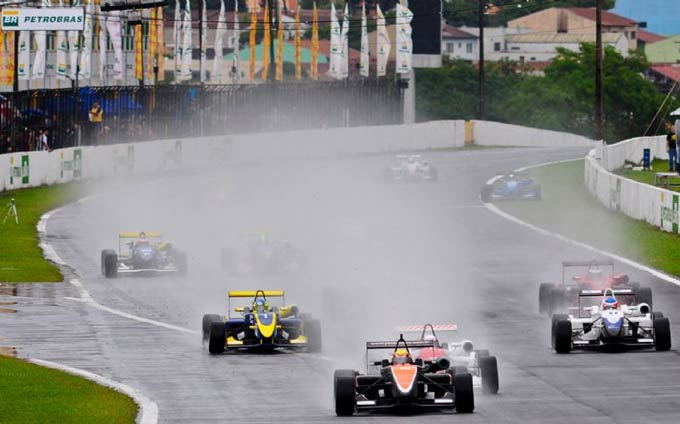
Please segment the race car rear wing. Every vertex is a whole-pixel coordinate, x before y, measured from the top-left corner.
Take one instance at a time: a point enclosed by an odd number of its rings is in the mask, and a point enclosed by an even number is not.
[[[422,325],[415,325],[399,326],[395,328],[399,331],[406,332],[422,332],[426,327],[431,328],[436,331],[457,331],[457,324],[436,324],[432,325],[428,324],[424,324]]]
[[[393,350],[396,349],[398,344],[401,344],[400,341],[370,341],[366,343],[366,350],[383,349],[389,349]],[[412,348],[417,348],[417,349],[430,347],[431,348],[435,347],[435,341],[431,340],[405,340],[406,345],[409,349]]]
[[[597,266],[595,267],[604,266],[610,266],[612,269],[612,274],[614,274],[614,261],[610,259],[603,259],[601,260],[579,261],[562,261],[562,282],[565,283],[565,269],[572,267],[586,267]]]
[[[602,297],[607,293],[611,292],[615,295],[634,295],[635,291],[632,289],[606,289],[604,290],[581,290],[578,295],[582,297],[597,296]]]
[[[259,293],[263,293],[265,297],[285,297],[285,290],[260,290],[258,291],[228,291],[228,297],[233,298],[253,298]]]
[[[142,232],[120,232],[118,237],[122,239],[127,238],[140,238],[142,233]],[[160,238],[162,237],[162,233],[158,232],[143,232],[145,236],[148,238]]]

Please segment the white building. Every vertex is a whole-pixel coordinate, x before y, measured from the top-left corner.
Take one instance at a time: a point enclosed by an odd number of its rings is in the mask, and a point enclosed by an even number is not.
[[[475,52],[478,51],[478,37],[469,33],[448,25],[442,25],[442,55],[443,55],[451,59],[458,59],[472,62],[476,60]]]
[[[506,50],[501,52],[497,52],[502,58],[524,63],[529,62],[544,62],[551,61],[557,54],[557,48],[563,48],[574,51],[578,51],[582,43],[595,43],[595,34],[563,33],[530,33],[528,34],[509,35],[506,39]],[[604,45],[613,47],[625,57],[628,56],[628,40],[623,33],[603,33],[602,40]]]

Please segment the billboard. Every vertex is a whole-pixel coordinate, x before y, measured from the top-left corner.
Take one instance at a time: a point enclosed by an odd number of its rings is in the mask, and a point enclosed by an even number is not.
[[[1,26],[3,31],[18,31],[51,30],[82,31],[84,27],[84,8],[79,8],[2,8],[2,22]]]
[[[409,2],[409,6],[414,16],[411,22],[413,46],[413,55],[439,55],[441,52],[441,35],[442,13],[442,0],[420,0]]]

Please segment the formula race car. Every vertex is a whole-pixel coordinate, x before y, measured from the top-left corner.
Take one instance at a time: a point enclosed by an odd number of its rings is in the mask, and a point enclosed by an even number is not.
[[[305,349],[310,352],[319,352],[321,348],[321,328],[320,321],[311,318],[310,314],[301,314],[297,305],[285,305],[285,292],[280,290],[268,291],[259,290],[255,291],[229,291],[229,315],[226,317],[214,314],[203,315],[203,340],[208,342],[208,349],[211,354],[218,354],[228,350],[237,349],[244,350],[249,349],[272,350],[279,348],[296,349]],[[231,310],[232,299],[247,298],[252,299],[249,306],[235,307],[234,311],[240,316],[231,317]],[[274,306],[269,303],[273,299],[282,299],[281,306]]]
[[[571,306],[575,305],[581,290],[598,290],[626,288],[630,289],[636,294],[632,304],[646,303],[651,309],[653,305],[653,301],[651,288],[641,287],[639,283],[629,281],[627,274],[615,273],[613,260],[593,260],[591,261],[562,261],[562,284],[546,283],[541,283],[539,287],[539,313],[546,313],[550,316],[555,313],[565,311]],[[586,269],[583,274],[574,275],[568,280],[569,272],[575,268]]]
[[[524,175],[514,173],[510,173],[506,175],[500,175],[491,183],[486,184],[482,187],[480,197],[482,202],[486,203],[501,200],[541,200],[541,189],[540,185],[534,183],[532,179]]]
[[[303,272],[306,268],[306,258],[303,252],[288,241],[273,240],[269,235],[264,234],[254,235],[239,235],[237,242],[238,248],[222,248],[221,253],[221,264],[222,270],[235,274],[271,274]]]
[[[114,278],[121,274],[145,274],[170,273],[187,274],[187,261],[186,254],[178,250],[170,243],[163,241],[161,233],[155,232],[121,232],[119,236],[118,252],[111,249],[101,250],[101,271],[108,278]]]
[[[384,172],[384,179],[387,181],[436,181],[438,178],[438,170],[426,160],[421,160],[421,155],[396,155],[395,160]]]
[[[671,347],[671,336],[669,320],[659,312],[651,312],[649,306],[643,303],[632,306],[626,304],[621,298],[634,296],[630,289],[608,289],[604,290],[584,290],[580,292],[578,312],[574,314],[559,314],[553,315],[552,324],[552,345],[557,353],[568,353],[572,350],[579,349],[595,349],[617,347],[640,348],[649,348],[653,347],[658,351],[668,351]],[[587,305],[587,299],[601,300],[599,304]]]
[[[426,324],[398,327],[401,332],[420,332],[420,341],[432,341],[435,345],[431,348],[424,348],[416,352],[416,358],[431,362],[436,362],[441,358],[446,358],[456,370],[469,373],[473,376],[473,386],[482,388],[482,392],[486,394],[497,394],[499,389],[499,382],[497,360],[495,356],[491,356],[487,349],[474,349],[473,343],[467,339],[461,342],[441,342],[434,330],[441,332],[451,332],[457,330],[457,326],[453,324],[442,324],[436,325]]]
[[[337,416],[348,416],[360,411],[372,411],[381,410],[385,411],[440,410],[455,410],[460,413],[471,413],[474,409],[474,397],[472,375],[465,372],[457,373],[455,369],[451,369],[449,360],[442,357],[435,361],[427,361],[413,357],[410,349],[434,348],[434,341],[406,341],[402,334],[396,342],[367,342],[367,373],[361,376],[358,371],[347,369],[335,370],[334,377],[335,408]],[[369,352],[378,349],[393,351],[389,358],[376,361],[369,361]],[[377,372],[369,372],[370,367],[377,367]]]

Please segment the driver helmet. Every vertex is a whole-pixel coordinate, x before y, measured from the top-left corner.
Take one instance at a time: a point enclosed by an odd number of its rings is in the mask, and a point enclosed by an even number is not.
[[[265,312],[268,310],[268,306],[269,306],[265,299],[262,297],[257,297],[254,303],[254,305],[253,309],[258,312]]]
[[[437,341],[437,339],[435,335],[433,334],[426,334],[423,338],[423,340],[428,341]]]
[[[393,354],[392,363],[395,364],[407,364],[412,362],[411,359],[412,359],[410,354],[407,349],[401,348],[396,350]]]
[[[618,309],[619,305],[618,301],[612,296],[609,296],[602,301],[602,310],[609,310]]]

